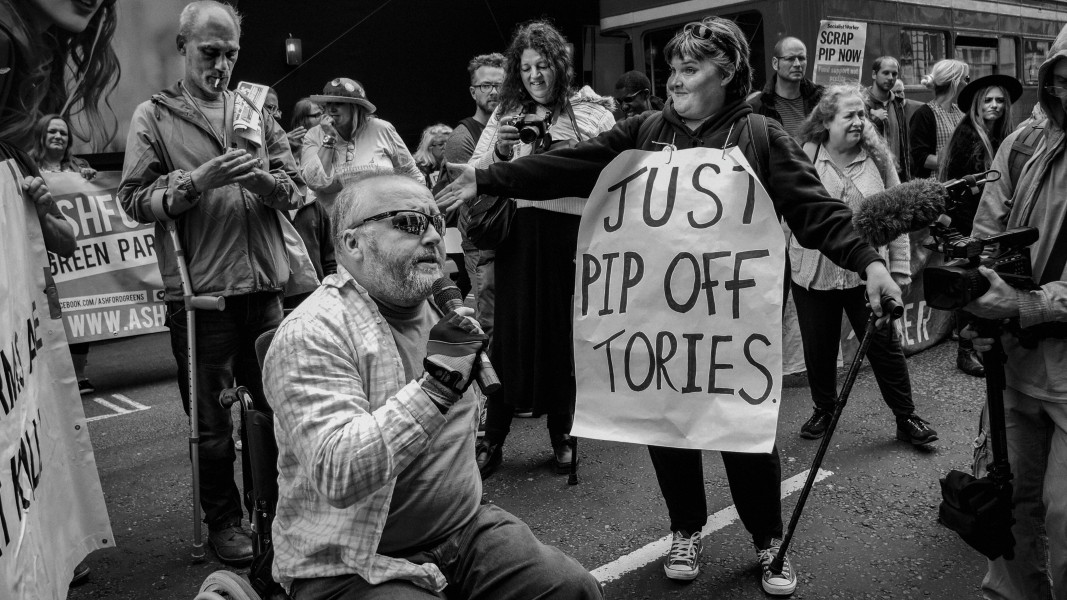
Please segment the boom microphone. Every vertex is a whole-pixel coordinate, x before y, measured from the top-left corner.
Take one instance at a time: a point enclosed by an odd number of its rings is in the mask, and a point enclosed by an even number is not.
[[[443,277],[433,282],[432,293],[435,304],[443,310],[454,311],[464,306],[461,293],[457,286],[447,277]],[[479,352],[478,357],[480,364],[476,373],[476,380],[484,394],[491,394],[497,392],[501,387],[501,383],[489,359],[484,352]]]
[[[932,179],[916,179],[866,197],[853,216],[853,223],[859,234],[873,246],[877,247],[886,245],[902,234],[920,230],[934,222],[944,212],[949,193],[942,184]]]

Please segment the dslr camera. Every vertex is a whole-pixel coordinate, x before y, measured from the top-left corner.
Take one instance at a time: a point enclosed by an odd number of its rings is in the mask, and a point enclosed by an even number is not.
[[[518,115],[504,121],[504,124],[515,127],[519,130],[519,138],[522,143],[529,144],[534,144],[540,140],[546,135],[549,125],[549,119],[548,115],[542,117],[535,114],[525,114],[523,115]]]
[[[929,267],[923,270],[924,298],[931,307],[946,310],[960,309],[989,290],[989,282],[978,270],[978,266],[985,266],[995,271],[1006,283],[1019,290],[1033,290],[1039,287],[1033,282],[1029,247],[1039,238],[1038,230],[1032,227],[1017,228],[984,238],[961,235],[944,216],[929,227],[934,241],[925,247],[942,254],[949,263],[944,266]],[[944,211],[948,214],[962,212],[959,205],[975,196],[985,183],[999,179],[999,172],[990,171],[976,175],[971,175],[943,184],[947,195]],[[985,257],[986,250],[994,246],[996,251]]]

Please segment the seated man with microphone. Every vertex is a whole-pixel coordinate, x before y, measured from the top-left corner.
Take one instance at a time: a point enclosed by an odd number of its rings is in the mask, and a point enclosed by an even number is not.
[[[480,504],[482,489],[474,452],[479,405],[468,388],[478,373],[478,355],[487,342],[467,308],[442,314],[428,296],[442,273],[444,220],[426,186],[405,176],[381,174],[362,179],[340,193],[333,226],[338,268],[279,328],[263,367],[267,400],[274,411],[279,457],[279,500],[273,530],[275,548],[274,575],[295,600],[390,598],[443,598],[446,586],[451,597],[601,599],[598,583],[579,563],[556,548],[540,543],[522,521],[496,506]]]

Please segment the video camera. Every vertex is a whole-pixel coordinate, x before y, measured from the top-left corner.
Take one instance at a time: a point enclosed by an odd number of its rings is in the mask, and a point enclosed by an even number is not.
[[[949,219],[943,216],[929,226],[933,239],[926,247],[941,254],[953,264],[925,268],[923,272],[924,298],[929,306],[945,310],[960,309],[989,290],[990,282],[977,270],[980,265],[994,270],[1006,283],[1017,289],[1026,290],[1038,289],[1033,280],[1029,247],[1040,237],[1037,229],[1030,227],[1018,228],[984,238],[962,235],[952,226]],[[984,184],[999,179],[1000,173],[992,170],[975,175],[971,175],[943,184],[946,195],[945,214],[957,212],[958,205],[979,192]],[[986,250],[995,246],[997,251],[993,255],[983,256]]]

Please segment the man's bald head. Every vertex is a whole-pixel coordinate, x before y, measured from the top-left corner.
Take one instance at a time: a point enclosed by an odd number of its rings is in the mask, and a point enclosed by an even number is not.
[[[796,37],[785,37],[776,42],[772,63],[772,67],[780,80],[794,83],[798,83],[804,79],[807,62],[807,50],[805,44]]]
[[[237,37],[240,37],[242,17],[231,5],[213,0],[197,0],[186,5],[180,14],[178,34],[179,44],[191,37],[195,28],[204,20],[229,19],[236,30]]]

